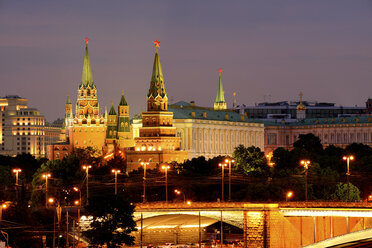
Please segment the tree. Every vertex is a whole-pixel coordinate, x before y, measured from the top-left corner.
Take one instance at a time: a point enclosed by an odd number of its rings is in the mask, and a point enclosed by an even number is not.
[[[293,146],[296,150],[296,148],[301,149],[307,152],[308,153],[303,155],[307,157],[312,160],[316,160],[317,157],[323,153],[323,147],[321,143],[321,141],[318,137],[311,133],[307,133],[309,134],[301,134],[299,135],[299,139],[295,142],[294,142]]]
[[[335,200],[346,201],[348,200],[347,186],[347,183],[339,183],[336,185],[336,189],[333,195],[333,199]],[[360,201],[360,191],[357,187],[350,183],[350,200],[351,202],[356,201]]]
[[[31,197],[34,207],[42,203],[41,200],[45,195],[43,191],[37,190],[45,186],[45,180],[43,180],[42,175],[44,173],[49,173],[53,176],[48,181],[48,187],[49,195],[58,194],[58,198],[62,205],[63,199],[70,200],[60,195],[62,192],[69,193],[74,185],[78,185],[82,180],[84,176],[84,171],[80,167],[80,163],[77,157],[73,154],[69,156],[62,159],[64,160],[51,160],[41,165],[41,166],[36,172],[33,176],[32,184],[33,188],[32,197]],[[65,205],[69,202],[64,202]]]
[[[129,203],[116,195],[106,193],[102,195],[93,195],[89,199],[89,204],[85,207],[87,214],[93,217],[89,230],[83,232],[83,235],[87,237],[90,240],[91,244],[98,245],[102,245],[106,244],[108,248],[120,247],[121,244],[130,245],[134,245],[134,237],[129,235],[132,231],[136,231],[136,224],[133,217],[134,206],[129,204]]]
[[[184,163],[179,165],[182,167],[182,175],[189,176],[209,176],[213,175],[218,167],[218,162],[222,162],[224,158],[220,156],[218,157],[207,160],[203,156],[199,156],[201,157],[193,158],[190,160],[185,161]]]
[[[269,168],[266,163],[267,163],[264,153],[264,152],[261,151],[259,147],[252,146],[248,147],[244,147],[243,145],[238,145],[240,146],[236,147],[233,153],[233,158],[235,159],[236,163],[236,170],[246,175],[262,175],[266,174],[269,170]]]

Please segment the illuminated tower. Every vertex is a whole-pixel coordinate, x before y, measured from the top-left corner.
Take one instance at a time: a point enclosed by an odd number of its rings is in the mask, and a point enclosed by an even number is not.
[[[217,92],[216,99],[214,105],[214,110],[223,110],[227,108],[227,106],[224,97],[224,93],[222,85],[221,75],[222,73],[222,69],[218,69],[219,75],[219,79]]]
[[[114,149],[114,145],[116,140],[117,134],[117,116],[114,108],[113,103],[111,103],[111,107],[107,117],[107,121],[106,138],[106,145],[108,146],[108,150],[111,151]]]
[[[302,98],[303,94],[301,91],[299,95],[300,97],[300,102],[296,108],[296,119],[298,120],[302,120],[306,118],[306,107],[302,102]]]
[[[117,143],[119,148],[129,147],[133,147],[134,145],[134,140],[133,140],[131,131],[130,126],[129,111],[129,107],[124,96],[124,91],[122,91],[122,94],[120,102],[118,107],[117,124]]]
[[[83,148],[88,146],[96,148],[97,150],[101,150],[104,145],[105,141],[106,126],[105,119],[99,115],[99,106],[97,96],[97,90],[93,80],[88,49],[88,40],[86,37],[85,42],[85,48],[84,61],[81,82],[79,86],[78,91],[75,116],[71,126],[69,129],[69,135],[70,143],[75,147]]]
[[[68,131],[72,124],[73,119],[72,104],[69,96],[68,94],[65,106],[65,116],[64,120],[62,133],[63,135],[62,139],[63,141],[67,141],[68,139],[69,133]]]

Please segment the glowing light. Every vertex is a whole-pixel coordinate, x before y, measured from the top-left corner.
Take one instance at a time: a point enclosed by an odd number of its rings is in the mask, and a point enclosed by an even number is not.
[[[337,216],[346,217],[346,216],[353,217],[372,217],[372,210],[362,209],[354,209],[350,210],[344,209],[325,209],[319,208],[317,209],[315,208],[311,210],[301,209],[286,209],[284,208],[279,210],[285,215],[283,216]]]
[[[48,201],[50,203],[54,203],[54,199],[53,198],[49,198]]]
[[[7,207],[7,205],[5,204],[3,204],[1,205],[3,209],[6,209]]]
[[[220,73],[220,76],[223,70],[222,68],[219,68],[218,71],[219,75]]]
[[[45,173],[41,175],[43,176],[42,177],[46,179],[52,176],[51,175],[50,173]]]
[[[13,169],[13,173],[18,173],[22,171],[21,169]]]
[[[310,166],[310,161],[308,160],[301,160],[300,163],[305,167],[303,168],[308,169],[309,164]]]
[[[93,167],[90,165],[85,165],[81,167],[86,170],[87,170]]]
[[[187,201],[187,205],[191,205],[191,201]]]
[[[78,200],[74,201],[75,206],[76,205],[79,205],[80,201],[79,203],[79,200]]]
[[[137,146],[136,151],[140,151],[140,148],[138,147]]]
[[[354,160],[354,156],[350,155],[351,156],[345,156],[344,155],[343,160]]]
[[[85,39],[85,43],[88,44],[89,38],[86,37]]]
[[[158,147],[158,150],[161,151],[163,149],[160,147]]]

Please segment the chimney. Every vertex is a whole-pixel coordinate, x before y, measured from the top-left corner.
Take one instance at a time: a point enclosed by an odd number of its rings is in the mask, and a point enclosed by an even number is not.
[[[195,101],[190,101],[190,106],[195,106]]]

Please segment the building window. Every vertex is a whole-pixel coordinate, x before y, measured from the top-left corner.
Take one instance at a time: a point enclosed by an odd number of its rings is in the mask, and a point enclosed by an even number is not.
[[[277,143],[277,135],[272,133],[269,133],[267,136],[267,141],[268,145],[276,145]]]

